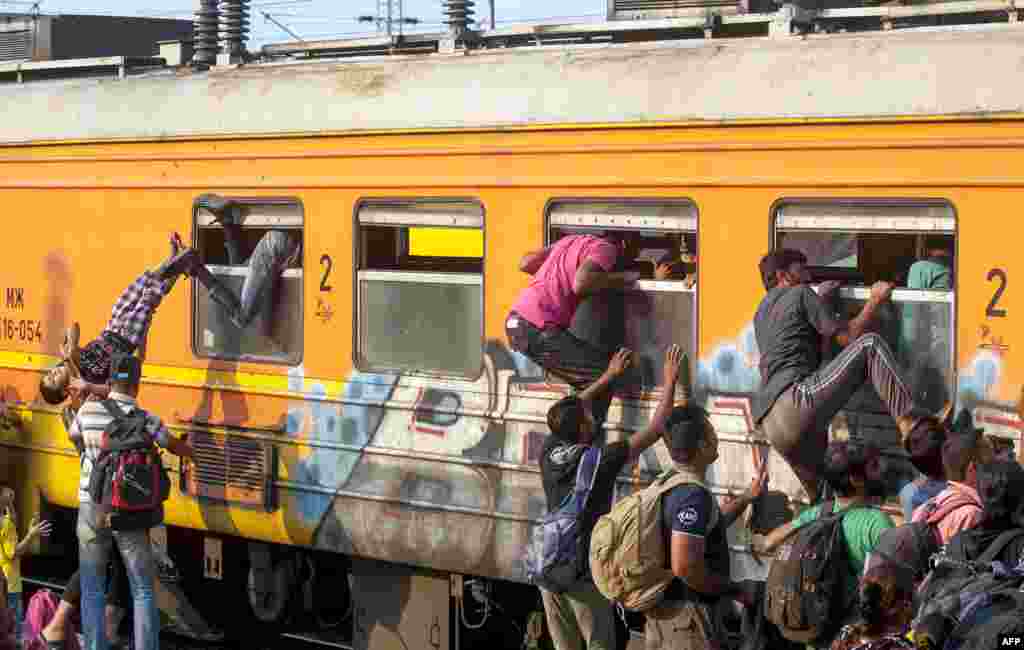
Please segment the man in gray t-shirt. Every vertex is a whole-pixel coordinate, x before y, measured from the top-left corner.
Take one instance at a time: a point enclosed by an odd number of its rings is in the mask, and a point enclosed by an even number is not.
[[[828,441],[828,425],[835,415],[864,384],[870,382],[896,421],[904,438],[918,426],[942,427],[935,417],[927,417],[917,408],[907,387],[898,374],[895,358],[887,343],[878,334],[866,332],[879,306],[890,298],[893,284],[877,281],[871,288],[870,298],[857,316],[848,322],[837,321],[811,286],[804,254],[794,250],[780,249],[767,254],[759,263],[762,279],[767,292],[754,317],[755,334],[760,354],[761,387],[753,402],[754,418],[772,444],[791,466],[812,499],[817,497],[819,469]],[[822,351],[834,341],[846,349],[822,367]],[[820,289],[823,295],[832,291],[839,285],[825,282]]]

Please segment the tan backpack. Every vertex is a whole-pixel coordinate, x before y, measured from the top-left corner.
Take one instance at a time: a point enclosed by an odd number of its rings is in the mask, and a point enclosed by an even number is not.
[[[684,484],[703,484],[699,477],[672,469],[661,474],[646,488],[617,501],[609,513],[599,518],[592,532],[589,555],[590,568],[596,587],[607,599],[635,612],[643,612],[658,604],[673,578],[673,572],[668,568],[661,508],[662,496],[674,488]]]

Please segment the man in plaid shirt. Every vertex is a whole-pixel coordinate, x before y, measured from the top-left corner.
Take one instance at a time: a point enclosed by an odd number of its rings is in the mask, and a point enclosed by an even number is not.
[[[144,340],[154,313],[165,295],[170,292],[179,275],[192,273],[197,263],[196,250],[184,246],[177,232],[171,235],[171,256],[156,269],[143,272],[119,297],[113,308],[111,318],[100,336],[82,348],[78,347],[79,327],[77,323],[70,328],[62,347],[62,362],[44,374],[40,383],[40,394],[50,404],[60,404],[72,393],[76,409],[89,394],[107,397],[111,360],[115,354],[133,354]]]

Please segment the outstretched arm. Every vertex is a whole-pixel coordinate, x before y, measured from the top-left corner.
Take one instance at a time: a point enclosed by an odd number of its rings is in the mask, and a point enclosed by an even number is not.
[[[749,505],[755,501],[763,492],[767,485],[768,480],[767,471],[767,463],[763,463],[759,468],[757,473],[752,480],[751,485],[745,492],[728,503],[722,506],[721,511],[726,528],[730,527]]]
[[[594,382],[589,386],[579,395],[579,399],[587,404],[597,398],[609,388],[610,384],[628,368],[631,360],[632,351],[627,348],[621,348],[613,356],[606,371]]]
[[[588,260],[579,267],[573,280],[573,290],[579,297],[605,289],[619,289],[631,287],[640,279],[640,273],[634,272],[606,272],[595,262]]]
[[[194,452],[192,447],[186,440],[170,436],[168,439],[167,450],[180,457],[191,459],[194,457]]]
[[[520,271],[532,275],[536,273],[546,260],[550,254],[551,246],[546,247],[546,248],[528,253],[522,257],[519,266]]]
[[[665,430],[665,425],[674,406],[674,400],[675,390],[682,364],[689,363],[678,345],[672,345],[667,349],[663,372],[663,386],[661,398],[653,416],[645,428],[640,432],[631,436],[629,440],[630,460],[637,460],[642,453],[659,439]]]
[[[793,520],[773,530],[766,535],[754,535],[752,544],[757,552],[763,554],[768,554],[772,553],[787,539],[798,529],[797,522]]]
[[[870,296],[862,309],[856,317],[847,322],[845,326],[835,334],[835,339],[840,346],[844,347],[855,341],[868,330],[874,321],[878,310],[882,304],[890,299],[894,284],[886,282],[877,282],[872,286]]]
[[[72,360],[77,366],[79,355],[80,327],[76,321],[72,326],[67,329],[60,350],[61,357],[65,360]]]

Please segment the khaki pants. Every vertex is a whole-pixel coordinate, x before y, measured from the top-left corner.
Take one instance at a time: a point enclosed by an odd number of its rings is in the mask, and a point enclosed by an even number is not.
[[[616,650],[615,616],[612,604],[606,600],[592,583],[587,582],[576,590],[561,594],[556,594],[543,589],[541,591],[549,631],[555,650]]]
[[[710,607],[706,605],[687,601],[672,601],[663,603],[646,613],[645,642],[646,650],[718,650],[719,644],[713,614]]]

